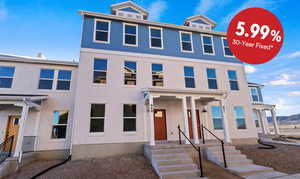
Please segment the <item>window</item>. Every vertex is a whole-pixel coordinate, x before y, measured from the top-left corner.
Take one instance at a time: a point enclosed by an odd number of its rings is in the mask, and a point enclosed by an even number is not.
[[[223,42],[223,52],[225,57],[234,57],[234,56],[229,47],[228,42],[226,38],[222,38]]]
[[[137,30],[138,26],[133,24],[124,24],[124,30],[123,45],[133,46],[137,46]]]
[[[96,42],[109,43],[110,39],[110,21],[105,20],[101,20],[97,19],[95,21],[95,28],[94,41]]]
[[[15,118],[14,121],[14,125],[19,125],[19,118]]]
[[[192,36],[192,33],[182,32],[180,32],[180,37],[181,47],[181,51],[186,52],[193,52]]]
[[[100,132],[104,132],[104,128],[105,110],[105,104],[91,104],[90,119],[90,133]]]
[[[55,88],[58,90],[68,90],[70,89],[71,77],[72,72],[69,70],[59,70],[58,75],[57,87]]]
[[[54,77],[54,74],[55,70],[51,69],[42,69],[40,70],[40,74],[39,87],[37,88],[42,89],[52,89]]]
[[[188,88],[195,88],[195,82],[194,75],[194,71],[193,67],[191,67],[185,66],[184,69],[185,83],[185,87]]]
[[[150,27],[149,29],[150,37],[149,35],[150,39],[149,40],[150,44],[150,48],[155,48],[162,49],[163,47],[163,41],[162,32],[162,28],[158,28]]]
[[[11,88],[12,86],[13,79],[15,70],[15,67],[1,66],[0,67],[0,88]]]
[[[136,105],[134,104],[124,104],[123,109],[123,129],[125,132],[136,131]]]
[[[127,85],[136,85],[136,62],[130,61],[125,61],[124,64],[124,84]]]
[[[155,86],[163,86],[163,65],[161,64],[152,64],[152,85]]]
[[[259,96],[257,88],[252,88],[250,89],[251,91],[252,101],[255,102],[259,102],[260,100],[259,101]]]
[[[230,89],[233,90],[239,90],[239,88],[238,84],[236,71],[232,70],[229,70],[227,71],[230,85]]]
[[[209,89],[218,89],[217,82],[216,73],[215,69],[209,68],[208,67],[207,71],[208,85]]]
[[[51,138],[54,139],[59,139],[66,138],[67,125],[68,121],[68,111],[54,111],[54,118],[53,123],[52,134]]]
[[[214,55],[214,50],[212,36],[202,35],[203,52],[204,54],[209,55]]]
[[[237,127],[237,129],[246,129],[245,116],[244,111],[242,106],[235,106],[234,109],[236,121]]]
[[[211,107],[212,111],[213,122],[214,128],[215,130],[219,130],[223,129],[223,117],[222,113],[221,108],[220,106],[213,106]]]
[[[103,59],[95,59],[94,62],[94,68],[93,79],[93,83],[101,83],[105,84],[107,81],[107,60]]]
[[[259,117],[257,112],[255,111],[253,111],[253,114],[255,125],[258,129],[260,127],[259,122]]]

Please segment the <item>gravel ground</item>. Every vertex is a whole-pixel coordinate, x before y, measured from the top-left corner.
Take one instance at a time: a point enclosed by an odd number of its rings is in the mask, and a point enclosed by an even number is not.
[[[243,154],[247,155],[248,158],[253,160],[255,164],[272,167],[273,168],[278,171],[290,174],[300,173],[300,147],[298,146],[284,145],[279,144],[275,144],[273,145],[277,147],[274,149],[258,149],[258,145],[249,145],[237,146],[237,149],[241,150]]]

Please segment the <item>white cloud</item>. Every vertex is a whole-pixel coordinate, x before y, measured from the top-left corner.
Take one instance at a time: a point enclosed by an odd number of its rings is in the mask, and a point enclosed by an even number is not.
[[[277,80],[270,81],[269,84],[274,86],[285,85],[295,85],[299,82],[291,81],[291,78],[294,76],[287,74],[281,74],[279,79]]]
[[[289,92],[288,94],[294,96],[300,96],[300,91],[291,91],[293,92]]]
[[[162,0],[158,0],[150,4],[149,9],[148,7],[149,15],[148,19],[152,21],[159,21],[162,15],[167,8],[167,4],[166,1]]]
[[[245,65],[245,69],[246,73],[253,73],[257,71],[257,70],[258,69],[253,66],[249,65]]]
[[[299,113],[300,105],[298,104],[294,104],[289,100],[286,98],[279,98],[275,100],[274,103],[271,103],[276,105],[276,110],[278,110],[278,115],[290,115]]]
[[[215,4],[217,2],[213,0],[200,0],[197,6],[196,7],[194,14],[203,14],[210,10]]]
[[[288,58],[292,58],[299,57],[300,55],[300,50],[295,52],[294,52],[290,54],[287,54],[286,57]]]
[[[4,0],[0,0],[0,21],[3,20],[5,20],[7,16],[7,11],[5,7],[5,6],[4,2],[5,4]]]

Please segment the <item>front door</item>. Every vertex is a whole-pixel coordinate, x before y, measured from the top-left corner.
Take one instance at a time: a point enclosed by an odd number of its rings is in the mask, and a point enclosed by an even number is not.
[[[192,119],[191,110],[188,110],[187,113],[188,113],[188,117],[189,129],[190,139],[194,139],[192,124]],[[196,110],[196,112],[197,125],[198,135],[200,139],[201,137],[201,130],[199,130],[200,128],[200,119],[199,110]]]
[[[5,138],[5,140],[9,138],[10,136],[14,136],[13,144],[12,149],[12,151],[16,151],[15,150],[17,139],[18,134],[19,130],[19,124],[20,116],[18,115],[14,116],[9,116],[8,120],[6,133]]]
[[[167,140],[167,134],[166,121],[166,117],[165,110],[163,109],[155,109],[154,112],[154,119],[155,135],[155,140]]]

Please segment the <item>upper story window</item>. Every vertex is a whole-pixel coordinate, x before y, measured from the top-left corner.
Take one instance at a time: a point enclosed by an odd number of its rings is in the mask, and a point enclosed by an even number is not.
[[[163,65],[161,64],[152,64],[152,86],[161,86],[165,85],[163,83]]]
[[[52,133],[51,138],[54,139],[62,139],[66,138],[67,127],[68,121],[68,111],[54,111],[54,118],[53,122]]]
[[[55,88],[58,90],[68,90],[70,89],[71,77],[72,71],[68,70],[59,70],[58,75],[57,87]]]
[[[216,70],[211,68],[207,68],[207,72],[208,84],[209,89],[218,89],[217,82]]]
[[[111,22],[107,20],[105,20],[95,19],[94,37],[94,40],[95,42],[108,43],[110,42],[110,24]]]
[[[229,47],[227,39],[223,37],[222,39],[223,43],[223,52],[225,57],[234,57],[234,56]]]
[[[245,118],[244,110],[242,106],[235,106],[234,109],[236,121],[237,129],[246,129],[246,125]]]
[[[123,107],[123,131],[126,132],[132,132],[136,131],[136,104],[124,104]]]
[[[38,89],[50,89],[50,91],[53,87],[54,76],[55,70],[53,69],[41,69],[40,72],[40,76],[39,85]]]
[[[136,62],[130,61],[125,61],[124,64],[124,84],[127,85],[136,85]]]
[[[100,132],[104,132],[104,128],[105,112],[105,104],[91,104],[90,119],[90,133]]]
[[[153,27],[149,27],[149,36],[150,40],[149,38],[150,48],[164,49],[163,48],[163,41],[162,28]]]
[[[184,69],[185,83],[185,87],[188,88],[195,88],[195,83],[194,72],[194,68],[192,67],[185,66]]]
[[[238,82],[237,77],[236,71],[234,70],[229,70],[227,71],[230,85],[230,89],[233,90],[239,90]]]
[[[193,52],[192,34],[193,33],[185,32],[180,32],[180,36],[181,50],[183,52]]]
[[[203,54],[208,55],[214,55],[214,49],[212,36],[208,35],[202,35],[202,40],[203,48],[202,46],[203,50]]]
[[[105,84],[107,81],[107,60],[105,59],[94,59],[94,66],[93,79],[93,83],[100,83]]]
[[[130,24],[124,23],[123,26],[123,45],[132,46],[138,46],[138,25],[134,24]]]
[[[255,87],[251,88],[250,88],[252,100],[254,102],[260,102],[260,97],[259,96],[258,89]]]
[[[222,113],[221,108],[220,106],[213,106],[211,107],[213,122],[214,128],[215,130],[219,130],[223,129],[223,117]]]
[[[16,67],[0,66],[0,88],[11,88],[12,86],[14,76],[15,68]]]

